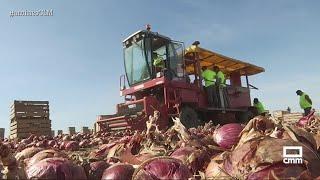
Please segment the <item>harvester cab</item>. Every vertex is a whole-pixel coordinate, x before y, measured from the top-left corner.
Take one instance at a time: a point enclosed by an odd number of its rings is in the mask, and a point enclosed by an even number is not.
[[[160,112],[160,117],[156,123],[160,129],[164,129],[170,126],[172,117],[179,117],[182,123],[188,128],[197,126],[202,124],[204,120],[212,120],[219,123],[226,123],[247,120],[250,112],[251,103],[250,88],[255,87],[249,84],[248,76],[263,72],[263,68],[225,56],[209,50],[199,47],[200,42],[196,41],[193,45],[185,49],[182,42],[171,40],[170,38],[151,31],[149,27],[147,30],[141,30],[131,35],[123,41],[125,75],[120,76],[120,95],[125,97],[125,102],[117,105],[117,113],[112,115],[103,115],[99,116],[97,122],[100,130],[104,131],[130,129],[135,130],[145,130],[148,118],[156,111]],[[229,83],[225,88],[225,98],[228,102],[228,106],[209,107],[208,102],[207,94],[204,89],[201,74],[203,67],[211,67],[217,66],[223,71],[227,78]],[[246,86],[242,86],[241,77],[245,77],[246,82]]]
[[[164,76],[168,78],[179,77],[183,77],[183,57],[184,49],[183,43],[174,41],[167,37],[153,32],[148,29],[139,31],[131,35],[123,41],[124,57],[125,71],[128,85],[131,87],[135,85],[140,84],[154,78]]]

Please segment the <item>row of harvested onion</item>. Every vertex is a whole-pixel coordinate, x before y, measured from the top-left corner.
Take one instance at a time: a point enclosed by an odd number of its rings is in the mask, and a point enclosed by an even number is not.
[[[33,178],[44,179],[186,179],[191,178],[195,179],[214,178],[266,179],[289,178],[314,179],[320,176],[320,161],[317,140],[318,136],[311,134],[300,127],[288,127],[276,124],[269,118],[258,116],[245,125],[234,123],[216,127],[209,123],[198,128],[186,129],[178,119],[174,121],[175,125],[166,131],[161,131],[149,124],[147,132],[131,132],[131,131],[112,133],[82,134],[59,136],[53,138],[33,135],[20,141],[13,141],[5,140],[0,143],[1,171],[2,178],[11,179],[29,179]],[[283,164],[282,146],[303,146],[303,164]]]

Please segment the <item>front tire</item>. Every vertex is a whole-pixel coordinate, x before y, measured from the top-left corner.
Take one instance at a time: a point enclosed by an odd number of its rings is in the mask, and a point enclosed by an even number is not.
[[[197,127],[201,125],[202,125],[201,121],[198,116],[197,112],[192,108],[188,106],[186,106],[181,109],[181,112],[179,116],[181,123],[187,128]]]

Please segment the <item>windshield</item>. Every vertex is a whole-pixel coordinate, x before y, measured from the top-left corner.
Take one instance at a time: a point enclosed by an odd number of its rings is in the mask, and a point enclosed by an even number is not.
[[[141,40],[137,42],[133,42],[131,46],[124,49],[126,50],[124,50],[125,56],[124,54],[125,60],[125,67],[128,81],[129,85],[135,84],[146,80],[150,79],[150,67],[151,65],[148,66],[146,59],[147,59],[146,56],[151,56],[149,55],[151,54],[146,51],[144,51],[145,47],[144,46],[143,39],[141,39]],[[146,46],[150,46],[147,43]]]

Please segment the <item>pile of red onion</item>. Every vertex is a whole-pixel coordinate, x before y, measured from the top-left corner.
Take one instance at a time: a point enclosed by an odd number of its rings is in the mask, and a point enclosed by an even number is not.
[[[288,178],[313,179],[320,178],[319,168],[320,164],[320,134],[313,134],[304,126],[293,126],[289,127],[273,123],[272,119],[260,116],[251,120],[245,126],[237,123],[231,123],[216,127],[211,122],[197,128],[187,129],[176,118],[174,126],[166,131],[151,130],[147,132],[134,132],[129,130],[116,132],[101,132],[93,134],[78,133],[73,135],[60,135],[53,137],[31,135],[27,138],[20,140],[12,140],[6,139],[0,142],[0,159],[3,167],[0,174],[2,179],[91,179],[95,180],[108,179],[184,179],[192,178],[197,179],[213,178],[222,179],[238,178],[243,179],[279,179]],[[283,163],[282,146],[301,146],[303,150],[303,163],[294,165]]]

